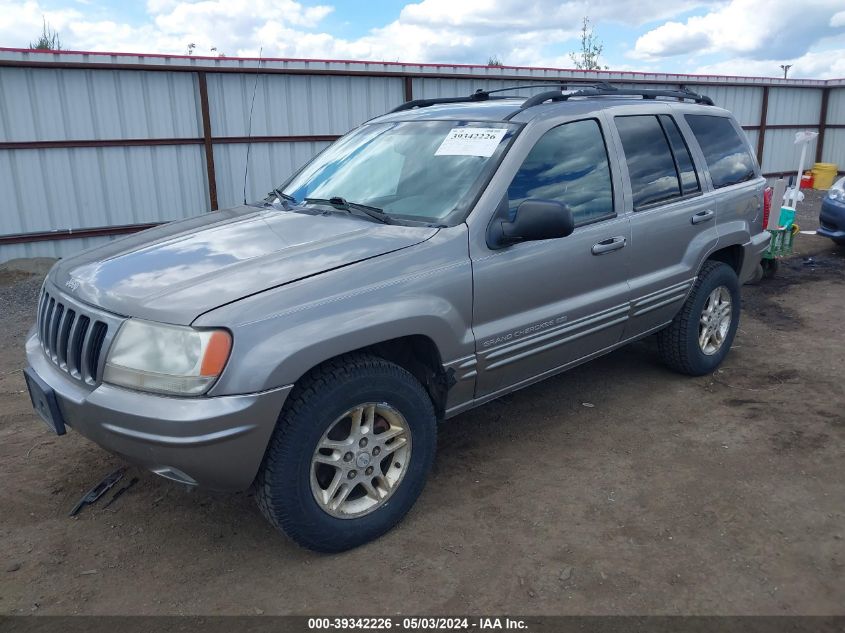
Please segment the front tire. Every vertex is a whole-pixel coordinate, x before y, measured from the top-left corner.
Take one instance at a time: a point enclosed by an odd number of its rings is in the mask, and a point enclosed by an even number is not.
[[[740,291],[737,275],[731,267],[721,262],[707,261],[702,267],[690,294],[683,306],[670,325],[657,335],[659,353],[664,363],[673,370],[689,375],[699,376],[711,373],[720,365],[729,352],[738,326],[740,309]]]
[[[352,548],[377,538],[389,530],[404,517],[421,492],[434,459],[436,447],[436,419],[432,402],[422,385],[406,370],[377,356],[356,354],[332,360],[313,370],[300,381],[289,396],[272,437],[257,479],[256,499],[262,512],[271,523],[300,545],[320,552],[337,552]]]

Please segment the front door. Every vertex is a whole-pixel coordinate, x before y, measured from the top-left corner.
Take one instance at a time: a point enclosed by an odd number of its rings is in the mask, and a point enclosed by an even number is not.
[[[562,124],[549,130],[534,144],[507,190],[508,205],[511,215],[528,197],[562,201],[572,209],[577,226],[572,234],[564,238],[517,244],[495,251],[476,244],[471,247],[474,285],[474,328],[478,361],[477,399],[552,373],[619,342],[629,313],[627,266],[631,227],[627,216],[618,216],[614,208],[613,178],[600,120],[592,118]]]

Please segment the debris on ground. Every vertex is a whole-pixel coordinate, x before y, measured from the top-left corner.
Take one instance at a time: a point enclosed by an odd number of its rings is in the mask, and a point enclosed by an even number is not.
[[[139,482],[139,477],[133,477],[128,484],[117,490],[103,507],[107,508],[110,506],[121,496],[128,490]]]
[[[85,494],[74,507],[69,514],[70,517],[74,517],[86,506],[94,504],[99,499],[119,481],[122,479],[126,471],[126,466],[117,469],[111,472]]]

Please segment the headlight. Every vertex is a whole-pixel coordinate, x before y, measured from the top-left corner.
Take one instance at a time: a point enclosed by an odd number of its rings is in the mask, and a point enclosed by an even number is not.
[[[167,325],[134,319],[129,319],[122,325],[109,351],[103,377],[104,382],[140,390],[166,394],[185,395],[199,395],[207,391],[223,370],[231,349],[231,336],[226,330],[218,329],[199,330],[189,327]]]
[[[827,194],[827,197],[832,200],[839,202],[845,202],[845,177],[841,178],[832,185]]]

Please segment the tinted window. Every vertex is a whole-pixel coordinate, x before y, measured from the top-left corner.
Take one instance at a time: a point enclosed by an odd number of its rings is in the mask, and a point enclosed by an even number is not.
[[[521,202],[529,198],[536,198],[557,200],[566,204],[572,209],[576,224],[583,224],[614,215],[611,177],[606,149],[601,131],[597,121],[590,119],[561,125],[549,131],[535,144],[508,188],[509,205],[512,217]]]
[[[668,115],[660,115],[659,118],[666,134],[675,157],[677,169],[680,177],[682,189],[684,195],[700,191],[700,185],[689,150],[673,118]]]
[[[652,115],[615,117],[615,119],[624,150],[631,183],[634,209],[637,210],[645,206],[681,196],[681,190],[673,156],[666,137],[656,116]]]
[[[701,148],[710,172],[714,187],[718,188],[752,179],[755,172],[754,161],[745,144],[728,118],[708,115],[686,115],[686,119],[692,130]]]

